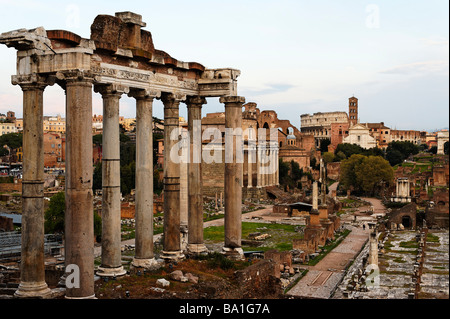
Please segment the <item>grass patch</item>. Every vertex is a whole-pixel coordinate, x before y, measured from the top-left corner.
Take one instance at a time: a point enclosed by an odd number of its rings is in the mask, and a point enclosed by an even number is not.
[[[439,237],[429,232],[428,234],[427,232],[426,241],[428,242],[435,243],[439,243],[440,241]]]
[[[413,248],[417,249],[419,247],[418,243],[414,240],[415,241],[409,241],[405,242],[405,241],[400,242],[399,246],[403,248]]]
[[[294,225],[274,224],[264,223],[242,222],[242,238],[246,239],[250,233],[258,232],[270,234],[272,236],[263,242],[262,246],[256,247],[242,245],[243,251],[258,250],[266,251],[271,249],[275,249],[282,251],[292,250],[292,240],[295,238],[300,238],[303,236],[295,231],[296,226]],[[224,242],[224,226],[212,226],[204,229],[204,235],[205,241],[212,243]]]
[[[406,261],[401,257],[397,257],[392,260],[396,263],[405,263]]]

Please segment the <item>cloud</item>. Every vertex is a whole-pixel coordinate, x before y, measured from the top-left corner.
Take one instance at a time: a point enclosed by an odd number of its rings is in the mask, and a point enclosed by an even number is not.
[[[413,74],[434,73],[445,71],[449,72],[448,71],[449,66],[448,61],[442,60],[432,61],[418,62],[407,64],[400,65],[384,70],[383,70],[378,73],[387,74],[409,75]]]
[[[272,94],[285,92],[295,87],[296,86],[291,84],[285,83],[272,83],[268,84],[264,84],[263,86],[259,87],[251,87],[241,86],[240,89],[241,91],[245,92],[245,95],[249,95],[256,96]]]
[[[420,40],[426,44],[424,45],[431,46],[448,46],[449,44],[449,40],[445,38],[439,37],[435,37],[433,38],[421,38]]]

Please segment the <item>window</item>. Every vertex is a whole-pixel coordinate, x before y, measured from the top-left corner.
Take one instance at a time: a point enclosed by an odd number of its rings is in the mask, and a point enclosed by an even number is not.
[[[55,144],[51,144],[51,148],[55,148]]]
[[[360,142],[361,138],[362,137],[358,136],[357,137],[358,142]]]

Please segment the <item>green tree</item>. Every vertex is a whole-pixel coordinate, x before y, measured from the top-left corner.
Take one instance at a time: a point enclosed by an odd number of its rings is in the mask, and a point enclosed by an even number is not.
[[[100,162],[95,165],[93,176],[93,190],[101,190],[102,188],[102,163]]]
[[[342,152],[345,156],[347,158],[351,157],[354,154],[362,154],[365,150],[360,146],[356,144],[342,143],[337,146],[335,150],[335,154],[339,153],[337,152]]]
[[[340,151],[336,153],[335,156],[334,161],[339,162],[347,158],[345,154],[341,151]]]
[[[380,156],[366,156],[358,154],[354,154],[349,159],[341,161],[341,167],[340,182],[344,188],[354,190],[359,193],[364,193],[373,196],[385,185],[391,185],[394,177],[394,172],[388,161]]]
[[[44,215],[44,227],[45,233],[64,233],[65,205],[65,192],[59,192],[50,198],[49,206]]]
[[[386,152],[386,158],[389,162],[391,166],[394,166],[403,162],[404,158],[403,154],[398,150],[394,149],[391,149]]]
[[[65,229],[65,192],[59,192],[50,198],[49,206],[44,215],[44,229],[45,233],[64,233]],[[93,212],[94,216],[94,235],[97,236],[101,235],[102,228],[101,223],[101,217],[96,213],[98,212]]]
[[[392,183],[394,176],[394,172],[388,161],[384,159],[380,156],[371,156],[364,158],[361,164],[355,167],[355,174],[357,182],[358,187],[365,193],[374,196],[380,188],[385,184],[389,185]]]
[[[346,189],[359,189],[357,177],[356,173],[358,166],[362,164],[362,163],[366,157],[363,155],[358,154],[354,154],[347,159],[342,161],[340,169],[341,170],[340,174],[340,178],[339,183]]]
[[[322,156],[324,161],[326,164],[329,163],[333,162],[336,156],[335,155],[333,152],[324,152]]]
[[[20,147],[22,147],[23,140],[23,136],[22,133],[9,133],[0,136],[0,146],[2,146],[6,145],[12,149],[16,149]]]

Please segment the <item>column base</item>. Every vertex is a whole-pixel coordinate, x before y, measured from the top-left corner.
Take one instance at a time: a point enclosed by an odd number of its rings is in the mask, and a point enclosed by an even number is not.
[[[243,249],[239,247],[237,248],[222,247],[222,254],[223,254],[228,258],[234,260],[243,260],[245,259],[243,251]]]
[[[74,299],[78,300],[87,299],[98,299],[95,297],[95,293],[94,295],[83,297],[71,297],[65,296],[65,299]]]
[[[185,257],[181,250],[177,251],[162,251],[161,256],[161,258],[165,260],[166,261],[180,261],[184,259]]]
[[[187,254],[191,256],[201,255],[205,255],[209,252],[208,251],[207,247],[203,244],[188,244],[187,247]]]
[[[164,266],[164,262],[160,260],[159,261],[154,258],[133,258],[133,260],[130,267],[130,271],[136,268],[143,268],[147,270],[156,270]]]
[[[117,277],[122,276],[126,274],[126,270],[122,267],[124,266],[109,268],[111,267],[105,267],[99,266],[97,271],[96,274],[97,275],[101,277]]]
[[[18,289],[14,294],[15,297],[20,298],[40,298],[44,299],[52,297],[52,293],[45,282],[21,282],[19,285]]]

